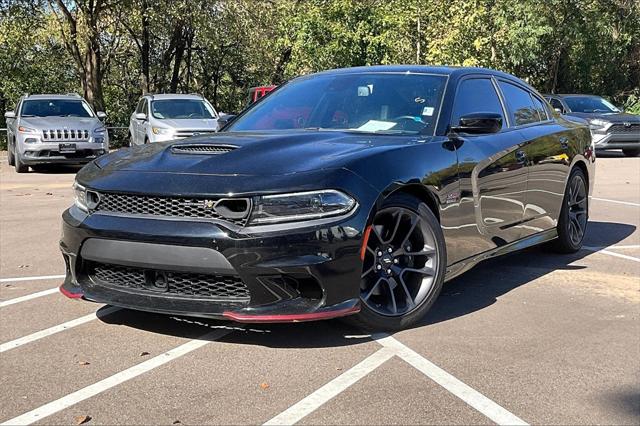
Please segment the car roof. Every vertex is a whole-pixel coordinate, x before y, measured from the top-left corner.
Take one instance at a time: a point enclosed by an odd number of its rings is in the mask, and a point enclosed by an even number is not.
[[[461,76],[469,74],[486,74],[520,80],[509,74],[492,69],[479,67],[438,66],[418,65],[376,65],[374,66],[366,66],[335,69],[320,72],[316,74],[343,74],[369,72],[380,72],[399,73],[403,72],[410,73],[421,73],[438,74],[454,76]]]
[[[24,99],[30,99],[28,100],[34,99],[49,100],[53,99],[76,100],[81,101],[79,100],[84,100],[82,97],[76,94],[35,94],[31,95],[26,95]]]
[[[201,95],[195,94],[146,94],[142,97],[158,100],[167,99],[194,99],[201,100],[205,98]]]
[[[600,96],[591,94],[544,94],[545,97],[554,97],[558,98],[575,97],[586,97],[601,98]]]

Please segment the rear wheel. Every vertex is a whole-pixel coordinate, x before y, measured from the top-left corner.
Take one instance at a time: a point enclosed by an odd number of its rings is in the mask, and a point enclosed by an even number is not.
[[[17,173],[26,173],[28,170],[29,166],[26,165],[22,163],[19,153],[14,153],[14,166]]]
[[[378,330],[398,330],[412,325],[419,321],[430,308],[438,296],[442,287],[446,266],[446,255],[443,235],[438,221],[427,205],[417,198],[406,194],[398,194],[390,197],[376,214],[372,223],[365,255],[360,287],[361,313],[348,318],[363,328]]]
[[[627,157],[636,157],[640,156],[640,148],[624,148],[626,149],[622,149],[623,154]]]
[[[585,175],[581,169],[575,168],[571,173],[568,181],[557,227],[558,237],[553,243],[554,249],[561,253],[574,253],[581,249],[587,226],[588,216],[588,189]]]

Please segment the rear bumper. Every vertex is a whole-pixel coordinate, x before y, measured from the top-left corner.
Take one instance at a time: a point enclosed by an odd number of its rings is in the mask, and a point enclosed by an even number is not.
[[[246,228],[228,228],[224,223],[179,221],[110,216],[95,213],[84,218],[73,206],[63,214],[63,230],[60,245],[67,268],[66,280],[59,290],[68,297],[84,299],[132,309],[169,314],[226,319],[243,322],[292,322],[325,319],[353,314],[359,311],[359,285],[362,266],[360,251],[368,210],[359,208],[351,215],[333,222],[298,228],[281,226],[271,227],[266,233]],[[246,286],[248,297],[234,297],[176,293],[154,287],[147,277],[168,276],[175,273],[218,275],[240,281]],[[134,288],[101,281],[91,269],[96,264],[119,265],[141,271],[147,282]]]

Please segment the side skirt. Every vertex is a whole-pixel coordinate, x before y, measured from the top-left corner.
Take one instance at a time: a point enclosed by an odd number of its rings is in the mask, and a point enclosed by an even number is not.
[[[481,262],[488,259],[517,251],[553,240],[558,236],[556,228],[553,228],[496,248],[457,262],[447,267],[447,272],[445,276],[445,281],[448,281],[462,274]]]

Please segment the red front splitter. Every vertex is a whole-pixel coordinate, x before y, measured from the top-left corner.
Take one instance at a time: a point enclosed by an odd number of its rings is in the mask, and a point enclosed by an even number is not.
[[[60,286],[59,289],[60,292],[65,296],[72,299],[78,299],[83,297],[83,293],[81,292],[77,293],[73,293],[64,288],[64,286]]]
[[[244,323],[275,323],[298,322],[321,320],[341,317],[357,313],[361,310],[359,306],[355,306],[348,308],[323,312],[319,312],[296,314],[267,314],[263,315],[259,314],[254,315],[228,311],[223,312],[223,316],[234,321]]]

